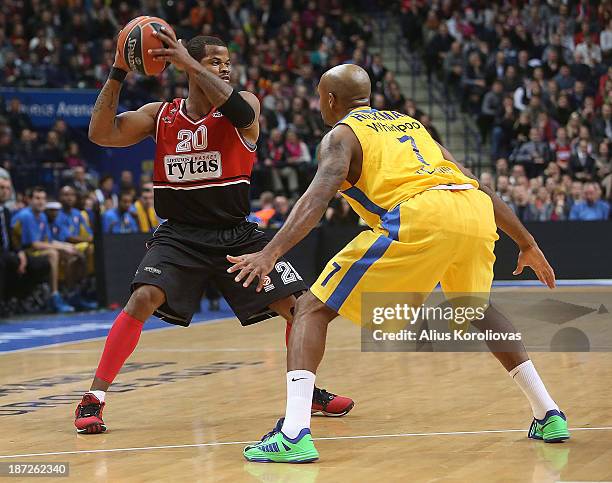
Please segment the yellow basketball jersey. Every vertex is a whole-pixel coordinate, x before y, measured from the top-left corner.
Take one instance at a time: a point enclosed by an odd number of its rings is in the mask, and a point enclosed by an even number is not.
[[[399,204],[426,190],[443,185],[471,185],[477,189],[478,183],[465,175],[450,160],[445,160],[439,147],[421,123],[407,115],[394,111],[379,111],[366,106],[354,109],[337,124],[346,124],[353,130],[361,145],[363,156],[361,175],[356,184],[352,185],[345,181],[341,187],[341,193],[353,208],[371,228],[377,227],[384,216]]]

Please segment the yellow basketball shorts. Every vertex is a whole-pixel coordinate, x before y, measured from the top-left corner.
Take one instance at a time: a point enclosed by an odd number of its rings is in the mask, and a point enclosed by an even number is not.
[[[354,238],[348,245],[329,261],[320,276],[311,288],[312,293],[321,301],[341,315],[357,323],[361,323],[361,294],[371,292],[415,292],[428,294],[440,283],[444,293],[470,293],[489,294],[493,278],[494,244],[498,238],[491,198],[480,190],[471,189],[462,191],[432,190],[423,192],[402,203],[382,216],[380,225],[372,231],[364,231]]]

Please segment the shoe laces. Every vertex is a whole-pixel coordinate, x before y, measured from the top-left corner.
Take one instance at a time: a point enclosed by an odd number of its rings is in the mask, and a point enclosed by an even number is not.
[[[284,421],[284,417],[278,420],[273,430],[272,430],[266,434],[261,438],[261,442],[263,442],[281,431]]]
[[[101,403],[91,401],[91,398],[87,398],[86,404],[79,404],[79,417],[89,417],[94,416],[99,417],[100,412],[101,408]],[[84,400],[85,402],[85,397]]]
[[[327,391],[325,390],[327,389],[318,388],[314,387],[313,397],[316,402],[323,404],[328,403],[336,397],[336,395]]]

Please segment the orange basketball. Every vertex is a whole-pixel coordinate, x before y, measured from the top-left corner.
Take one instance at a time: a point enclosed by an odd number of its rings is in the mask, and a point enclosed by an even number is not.
[[[162,27],[173,33],[173,30],[165,20],[157,17],[143,16],[133,19],[123,28],[118,37],[118,44],[121,55],[131,70],[146,75],[158,75],[165,69],[167,63],[154,60],[154,59],[148,52],[149,49],[163,48],[164,44],[152,34],[157,31]]]

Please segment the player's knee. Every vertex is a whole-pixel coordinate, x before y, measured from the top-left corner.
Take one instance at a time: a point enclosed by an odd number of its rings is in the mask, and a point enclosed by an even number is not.
[[[309,291],[297,299],[295,309],[295,317],[304,317],[309,320],[314,320],[327,323],[332,320],[333,317],[329,317],[328,313],[330,310],[318,299]]]
[[[129,314],[130,310],[137,312],[144,311],[152,313],[155,310],[165,302],[165,294],[160,288],[150,285],[142,285],[135,290],[131,296],[126,307]]]

